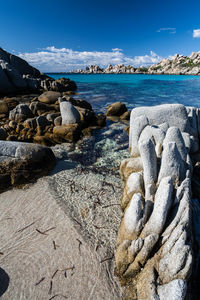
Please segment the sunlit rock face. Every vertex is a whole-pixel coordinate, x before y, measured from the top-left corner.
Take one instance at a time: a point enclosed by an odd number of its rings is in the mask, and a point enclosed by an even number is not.
[[[190,280],[193,268],[193,262],[197,254],[193,249],[192,209],[194,204],[192,197],[191,186],[193,167],[198,159],[199,143],[199,109],[188,107],[177,104],[172,105],[164,105],[153,107],[142,107],[133,109],[131,113],[129,142],[130,158],[121,162],[120,173],[124,183],[124,191],[121,202],[123,214],[118,233],[117,248],[115,255],[116,265],[116,273],[119,277],[124,291],[124,299],[144,300],[161,300],[166,299],[181,300],[185,299],[186,293],[189,298],[189,290]]]

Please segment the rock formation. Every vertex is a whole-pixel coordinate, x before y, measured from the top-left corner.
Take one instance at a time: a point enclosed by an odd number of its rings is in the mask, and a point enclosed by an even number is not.
[[[65,78],[61,78],[56,80],[45,75],[40,73],[40,71],[35,68],[31,66],[24,60],[17,56],[7,52],[0,47],[0,95],[5,95],[12,94],[34,92],[32,91],[49,90],[59,92],[73,91],[77,88],[75,83],[69,79]]]
[[[102,68],[96,65],[89,66],[85,70],[81,70],[73,71],[73,73],[80,73],[91,74],[89,73],[100,74],[102,73],[107,74],[107,73],[116,74],[122,73],[129,74],[164,74],[187,75],[200,75],[200,51],[198,52],[194,52],[189,56],[187,56],[176,54],[173,57],[161,60],[159,63],[148,66],[141,66],[137,68],[133,66],[121,64],[113,65],[109,64],[106,68]]]
[[[192,227],[192,210],[193,202],[191,188],[192,173],[199,148],[200,125],[199,109],[188,107],[179,104],[150,107],[141,107],[133,109],[131,113],[129,144],[131,157],[122,161],[120,169],[121,176],[124,181],[124,191],[121,203],[123,214],[118,233],[116,256],[116,273],[119,277],[124,291],[124,299],[141,300],[162,300],[166,299],[181,300],[185,299],[186,293],[189,298],[189,291],[188,286],[192,271],[194,257]]]

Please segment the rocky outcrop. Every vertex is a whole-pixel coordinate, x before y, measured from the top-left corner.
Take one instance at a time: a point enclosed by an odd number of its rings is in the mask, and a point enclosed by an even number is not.
[[[189,57],[187,56],[176,54],[170,59],[164,59],[160,62],[157,64],[153,65],[148,68],[148,73],[151,74],[165,74],[186,75],[200,75],[200,52],[193,52]]]
[[[0,47],[0,95],[5,95],[12,94],[34,92],[32,91],[48,90],[60,92],[73,91],[77,88],[75,83],[69,79],[65,78],[61,78],[56,80],[45,75],[35,68],[31,66],[24,60],[17,56],[7,52]]]
[[[141,66],[137,68],[133,66],[121,64],[113,65],[109,64],[106,68],[102,68],[96,65],[91,65],[93,66],[88,67],[84,70],[80,70],[74,71],[71,73],[98,74],[118,74],[122,73],[129,74],[164,74],[187,75],[200,75],[200,51],[198,52],[194,52],[189,56],[187,56],[176,54],[171,58],[163,59],[159,63],[149,66]]]
[[[40,145],[25,143],[16,142],[0,141],[0,190],[1,192],[11,186],[16,186],[27,183],[31,180],[35,179],[42,175],[46,175],[55,165],[56,161],[55,157],[51,149]]]
[[[53,91],[48,91],[41,94],[39,97],[35,96],[29,96],[24,102],[20,95],[19,97],[3,98],[0,102],[0,140],[14,141],[31,142],[38,143],[46,146],[50,146],[67,141],[70,142],[77,142],[83,135],[92,135],[92,128],[99,128],[105,126],[106,122],[106,117],[102,114],[96,114],[93,110],[91,104],[84,100],[80,99],[75,99],[65,93],[61,93]],[[21,100],[24,103],[20,103]]]
[[[131,113],[129,144],[131,157],[122,161],[120,169],[121,176],[124,181],[124,191],[121,203],[123,214],[118,233],[116,256],[116,271],[124,288],[124,299],[144,300],[161,300],[165,299],[184,300],[186,295],[190,296],[188,287],[193,269],[193,261],[198,255],[192,234],[193,230],[192,211],[193,202],[191,190],[192,171],[195,164],[194,157],[199,150],[199,110],[195,108],[186,108],[182,105],[176,104],[172,105],[164,105],[153,107],[141,107],[133,109]]]

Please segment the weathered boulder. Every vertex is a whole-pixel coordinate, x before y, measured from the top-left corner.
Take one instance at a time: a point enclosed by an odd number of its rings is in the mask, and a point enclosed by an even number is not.
[[[28,105],[24,104],[21,104],[17,105],[14,109],[10,111],[9,115],[9,119],[14,121],[19,122],[26,120],[28,118],[29,118],[33,117],[32,111],[29,109]]]
[[[116,102],[108,106],[106,114],[108,116],[120,116],[124,114],[127,110],[126,105],[124,103],[118,102]]]
[[[185,107],[177,105],[148,107],[134,109],[131,114],[130,135],[130,149],[132,157],[123,161],[121,165],[120,172],[125,184],[121,205],[123,215],[118,233],[116,256],[116,271],[124,288],[124,299],[144,300],[161,300],[168,299],[184,300],[188,292],[187,287],[192,272],[194,256],[193,246],[191,208],[192,201],[191,194],[192,165],[190,144],[195,137],[189,135],[197,133],[197,123],[192,125],[192,120],[188,121],[188,116]],[[194,114],[196,123],[196,109]]]
[[[45,92],[38,97],[38,100],[43,103],[49,104],[53,104],[57,101],[60,96],[60,94],[61,93],[52,91],[49,91]]]
[[[26,143],[5,141],[0,141],[0,179],[1,177],[0,186],[1,191],[6,189],[10,186],[15,186],[23,184],[28,182],[42,175],[46,175],[55,165],[56,160],[54,155],[51,149],[44,147],[40,145]]]
[[[62,125],[68,124],[72,124],[80,122],[80,113],[78,111],[70,102],[66,101],[62,101],[62,98],[59,98],[60,108],[61,115],[62,119]]]

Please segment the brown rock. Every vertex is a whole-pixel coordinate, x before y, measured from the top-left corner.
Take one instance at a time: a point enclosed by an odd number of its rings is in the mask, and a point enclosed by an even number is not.
[[[54,104],[60,96],[61,94],[58,92],[50,91],[46,91],[48,92],[45,92],[38,97],[38,100],[43,103],[52,104]]]
[[[124,103],[118,102],[116,102],[108,106],[106,115],[109,116],[120,116],[127,111],[126,105]]]
[[[24,121],[23,126],[24,124],[24,127],[28,128],[32,128],[35,129],[37,125],[36,121],[36,117],[34,118],[30,118]]]
[[[19,101],[17,97],[10,97],[12,98],[8,97],[4,97],[3,100],[4,103],[6,103],[9,109],[10,110],[14,109],[19,103]]]
[[[80,137],[81,136],[81,132],[80,128],[78,124],[70,124],[66,125],[58,126],[54,127],[53,132],[54,136],[62,139],[66,141],[72,142],[76,142]]]
[[[7,103],[1,100],[0,101],[0,114],[7,114],[8,112],[8,107]]]
[[[40,144],[44,146],[50,146],[54,145],[53,141],[52,141],[46,136],[41,136],[37,135],[36,137],[35,135],[33,139],[34,143]]]
[[[121,115],[120,118],[121,120],[125,120],[129,121],[130,119],[130,113],[132,112],[129,111],[127,111]]]

